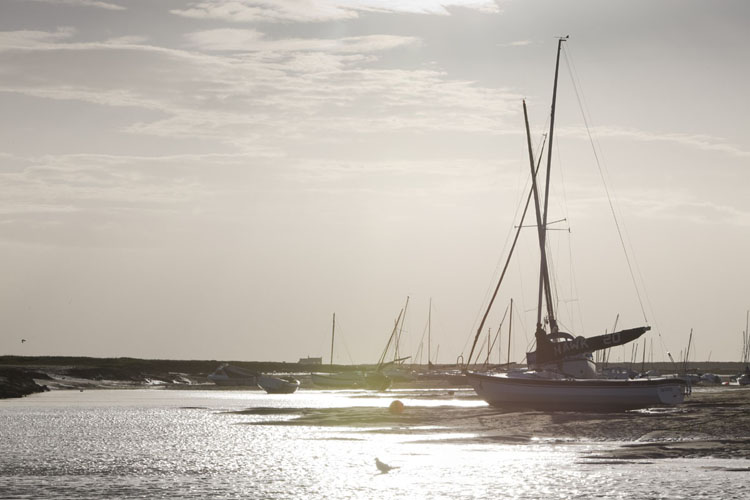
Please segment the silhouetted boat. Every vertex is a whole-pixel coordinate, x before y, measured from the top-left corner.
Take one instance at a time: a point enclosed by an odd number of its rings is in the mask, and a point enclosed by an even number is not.
[[[479,396],[490,404],[495,406],[539,409],[585,410],[617,410],[641,408],[657,405],[671,405],[683,402],[688,387],[685,381],[675,378],[627,379],[618,380],[599,378],[592,352],[624,344],[638,338],[651,328],[644,326],[589,338],[577,337],[559,330],[554,311],[548,262],[546,252],[547,210],[549,195],[551,156],[555,118],[555,110],[560,54],[565,37],[559,39],[558,43],[551,112],[545,190],[542,199],[537,183],[538,163],[534,161],[525,102],[523,103],[532,183],[532,187],[502,275],[478,329],[469,359],[471,361],[475,347],[501,283],[517,241],[532,196],[536,213],[536,224],[541,257],[535,351],[527,353],[527,369],[498,374],[466,371],[466,377]],[[547,308],[546,322],[551,330],[546,331],[542,318],[543,298]]]

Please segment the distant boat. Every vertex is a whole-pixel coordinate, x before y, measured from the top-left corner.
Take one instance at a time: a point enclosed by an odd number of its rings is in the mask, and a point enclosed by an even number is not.
[[[389,388],[391,384],[391,379],[379,371],[368,372],[358,371],[352,371],[350,372],[320,373],[311,373],[311,379],[313,384],[321,388],[338,389],[363,389],[383,391]]]
[[[217,368],[214,372],[208,375],[207,379],[219,386],[238,386],[257,387],[259,374],[239,367],[224,363]]]
[[[557,54],[551,111],[547,166],[543,197],[536,179],[540,164],[534,161],[525,102],[523,103],[532,185],[510,252],[511,256],[523,224],[523,218],[533,197],[541,261],[540,270],[535,351],[527,353],[528,369],[499,373],[483,373],[466,371],[466,377],[479,396],[491,405],[510,408],[600,411],[634,409],[660,405],[673,405],[682,403],[689,387],[685,381],[678,378],[608,379],[598,376],[592,352],[628,343],[642,336],[651,327],[643,326],[588,338],[574,336],[559,330],[556,316],[546,250],[547,214],[558,73],[562,44],[567,37],[558,40]],[[475,347],[510,260],[509,256],[497,287],[478,329],[469,359],[471,361]],[[546,303],[546,318],[543,318],[543,303]]]
[[[353,371],[351,372],[319,373],[311,373],[311,379],[312,383],[317,386],[327,388],[336,388],[340,389],[351,388],[357,388],[364,387],[364,372]]]
[[[381,370],[382,366],[379,362],[377,369],[373,372],[355,371],[333,372],[327,373],[315,372],[311,373],[311,380],[314,385],[322,388],[335,389],[363,389],[383,391],[389,388],[392,382],[390,378],[383,374]],[[332,323],[331,358],[331,366],[333,363],[335,328],[336,322],[334,312]]]
[[[290,376],[278,377],[267,375],[260,375],[257,379],[257,385],[270,394],[290,394],[295,392],[300,386],[300,381],[295,378]]]

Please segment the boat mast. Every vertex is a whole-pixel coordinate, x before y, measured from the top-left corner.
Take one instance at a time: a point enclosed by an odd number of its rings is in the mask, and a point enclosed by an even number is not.
[[[335,328],[335,311],[333,314],[332,327],[332,331],[331,350],[330,361],[330,365],[333,365],[333,356],[334,348]]]
[[[537,329],[541,329],[542,321],[542,294],[546,265],[546,255],[544,243],[544,235],[545,229],[543,225],[541,207],[536,177],[537,169],[535,168],[528,117],[527,109],[525,100],[523,100],[523,108],[529,157],[531,173],[532,188],[538,233],[538,238],[540,243],[541,259],[540,283],[539,290],[537,314]]]
[[[521,217],[507,258],[497,284],[478,327],[472,345],[469,355],[466,362],[465,369],[470,365],[478,341],[488,316],[496,298],[500,287],[502,283],[514,252],[532,197],[532,191],[530,191],[527,197]],[[536,169],[532,168],[532,182],[533,182],[539,169],[546,139],[546,136],[542,142],[539,160],[536,165]],[[530,151],[529,155],[532,166],[534,162],[533,152]],[[528,138],[529,130],[528,125],[526,130]],[[437,352],[436,354],[436,362],[437,360]]]
[[[511,340],[512,330],[512,326],[513,304],[513,298],[511,298],[510,301],[510,309],[509,326],[508,343],[507,364],[509,367],[510,363]]]
[[[685,354],[683,365],[683,373],[687,373],[687,368],[691,343],[692,343],[693,329],[691,328],[690,332],[688,345]]]
[[[432,301],[431,296],[429,300],[428,317],[428,347],[427,351],[428,363],[428,370],[431,366],[431,360],[430,356],[431,352],[431,305]]]
[[[403,310],[403,316],[401,320],[401,324],[397,335],[395,340],[394,363],[399,357],[399,345],[405,320],[406,314],[408,307],[409,300],[410,296],[407,296],[406,302],[405,306]]]
[[[555,119],[556,99],[558,82],[560,55],[563,42],[567,40],[568,36],[558,38],[558,42],[551,110],[547,166],[544,199],[544,206],[540,230],[541,269],[540,276],[539,309],[541,310],[541,296],[543,287],[546,300],[548,318],[550,325],[550,331],[554,333],[558,331],[558,327],[554,312],[551,291],[548,265],[546,254],[546,228],[548,217],[548,208],[552,154],[553,146],[553,136]],[[541,328],[541,321],[538,321],[538,328]],[[540,316],[541,311],[537,314]]]

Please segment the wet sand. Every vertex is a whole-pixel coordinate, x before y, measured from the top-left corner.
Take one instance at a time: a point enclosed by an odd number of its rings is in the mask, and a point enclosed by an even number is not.
[[[248,414],[284,414],[293,418],[261,425],[351,426],[364,432],[405,433],[413,435],[415,440],[426,434],[445,433],[445,441],[474,443],[573,442],[598,442],[613,443],[610,452],[589,456],[591,460],[646,460],[681,457],[750,458],[750,387],[717,386],[706,388],[697,387],[682,406],[614,413],[552,412],[531,412],[507,411],[483,405],[468,407],[454,404],[456,399],[478,401],[472,389],[448,388],[433,391],[411,390],[381,393],[367,393],[366,397],[384,398],[384,407],[312,408],[258,408],[244,412]],[[205,384],[205,375],[218,364],[214,361],[149,361],[120,358],[115,360],[75,359],[75,364],[64,365],[60,362],[43,364],[37,359],[30,358],[20,367],[19,358],[7,358],[15,367],[5,366],[1,384],[11,398],[21,395],[9,391],[36,392],[46,386],[52,389],[138,388],[158,386],[188,389],[227,389]],[[419,399],[446,400],[446,406],[406,406],[401,414],[388,412],[387,403],[395,399]],[[287,364],[269,365],[264,370],[292,368]],[[19,371],[25,372],[22,379],[15,378]],[[41,387],[29,385],[31,380]]]
[[[402,413],[392,413],[386,408],[360,407],[315,409],[305,408],[255,408],[237,413],[252,415],[284,414],[295,418],[249,425],[314,426],[347,426],[367,432],[412,434],[417,442],[420,435],[430,434],[432,443],[436,433],[445,433],[444,442],[463,443],[526,443],[542,441],[551,443],[592,442],[613,443],[610,451],[587,457],[592,460],[648,460],[679,457],[750,458],[750,388],[724,387],[696,389],[685,404],[675,407],[613,413],[543,412],[508,412],[488,406],[464,407],[450,405],[434,407],[406,406]],[[472,391],[455,391],[452,396],[446,392],[441,397],[447,400],[457,398],[474,398]],[[405,399],[408,393],[398,395]]]

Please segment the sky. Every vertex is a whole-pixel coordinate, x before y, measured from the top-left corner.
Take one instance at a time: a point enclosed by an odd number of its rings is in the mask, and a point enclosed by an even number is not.
[[[429,317],[430,360],[449,364],[466,355],[505,261],[530,181],[522,103],[526,98],[535,156],[548,130],[557,38],[569,34],[561,58],[549,201],[549,246],[556,308],[563,329],[584,337],[648,324],[652,329],[637,346],[619,348],[610,359],[640,359],[645,345],[648,360],[679,359],[693,330],[690,360],[739,361],[750,298],[750,185],[747,93],[750,4],[743,0],[443,0],[157,0],[1,0],[0,21],[0,354],[282,361],[320,355],[329,363],[333,312],[336,316],[335,363],[376,363],[409,296],[399,351],[425,363]],[[525,228],[481,338],[499,336],[491,360],[509,356],[520,363],[533,338],[539,265],[535,228]],[[513,323],[502,318],[513,298]]]

